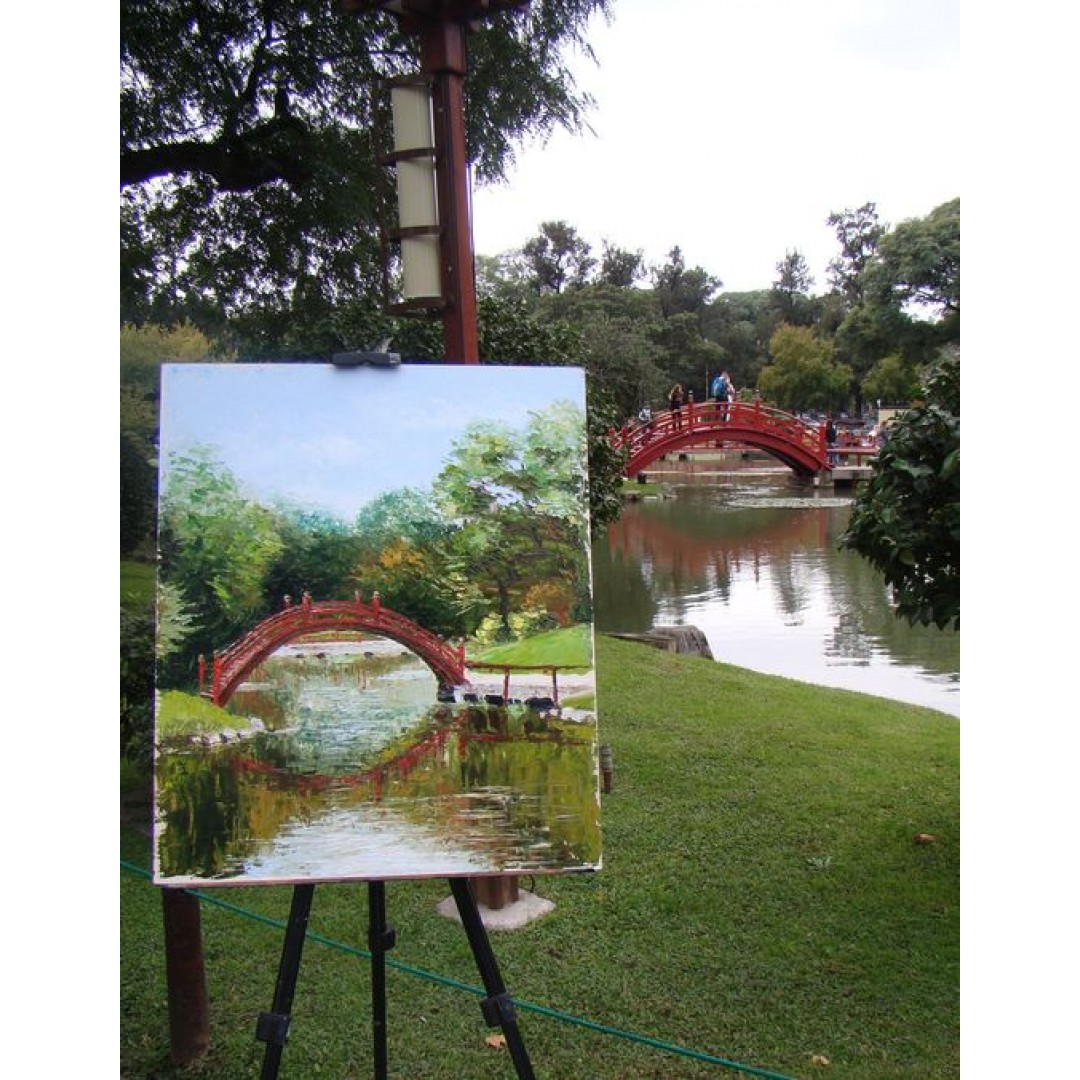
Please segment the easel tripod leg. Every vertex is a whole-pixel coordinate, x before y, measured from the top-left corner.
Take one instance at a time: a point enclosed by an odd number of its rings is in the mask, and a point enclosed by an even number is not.
[[[475,959],[488,996],[481,1003],[481,1010],[489,1026],[501,1026],[518,1076],[522,1080],[535,1080],[529,1057],[517,1024],[516,1011],[504,984],[468,880],[464,878],[451,878],[450,883],[453,895]]]
[[[373,1047],[376,1080],[385,1080],[388,1074],[387,1021],[385,978],[385,952],[394,946],[396,939],[395,931],[386,921],[385,883],[380,881],[368,882],[369,906],[369,924],[368,943],[371,956],[372,982]]]
[[[261,1075],[262,1080],[273,1080],[277,1077],[282,1053],[287,1039],[291,1010],[313,896],[314,884],[294,886],[291,908],[275,990],[272,1012],[262,1012],[257,1021],[256,1038],[267,1043]]]

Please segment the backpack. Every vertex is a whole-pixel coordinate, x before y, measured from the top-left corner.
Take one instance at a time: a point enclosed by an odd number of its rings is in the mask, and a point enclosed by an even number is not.
[[[713,397],[718,399],[727,397],[728,389],[727,382],[722,376],[717,375],[712,383],[711,392]]]

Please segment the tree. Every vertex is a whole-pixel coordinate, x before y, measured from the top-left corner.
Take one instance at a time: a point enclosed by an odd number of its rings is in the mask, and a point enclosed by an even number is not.
[[[948,350],[927,372],[923,400],[891,422],[889,442],[878,454],[870,484],[857,497],[842,545],[863,555],[883,574],[893,593],[898,615],[911,623],[960,629],[960,383],[958,350]]]
[[[559,294],[567,287],[579,287],[585,283],[596,262],[591,256],[591,246],[579,236],[575,228],[562,221],[551,221],[540,224],[540,233],[526,242],[521,250],[527,271],[527,278],[537,294],[548,292]]]
[[[538,317],[559,322],[573,327],[581,348],[579,360],[589,375],[590,409],[593,403],[593,391],[600,389],[618,412],[617,427],[629,416],[635,415],[643,403],[657,401],[665,388],[666,376],[658,367],[660,350],[657,343],[662,326],[659,308],[651,290],[628,288],[606,284],[592,284],[563,294],[544,297],[537,306]]]
[[[172,327],[122,325],[120,333],[120,435],[121,555],[131,555],[152,532],[157,496],[157,452],[160,364],[166,362],[210,359],[213,350],[209,340],[188,322]]]
[[[828,268],[829,283],[833,290],[842,295],[850,307],[862,299],[861,275],[876,253],[881,240],[888,228],[879,222],[875,203],[867,202],[857,209],[829,214],[827,224],[835,230],[842,254],[830,261]]]
[[[891,354],[878,361],[862,383],[862,391],[865,397],[871,401],[890,403],[906,403],[912,400],[917,391],[918,376],[916,371],[898,354]]]
[[[201,450],[178,456],[169,463],[163,498],[160,528],[161,578],[179,590],[179,599],[198,624],[205,640],[215,647],[224,645],[274,607],[265,601],[266,577],[284,546],[270,511],[244,496],[233,474],[207,451]],[[178,662],[191,662],[191,655],[178,655]]]
[[[430,492],[407,487],[383,493],[363,508],[356,518],[355,527],[359,545],[359,556],[353,569],[352,582],[367,596],[377,589],[384,603],[431,630],[448,637],[467,635],[475,629],[484,612],[478,610],[473,617],[472,588],[451,571],[448,560],[448,550],[454,529],[440,512]]]
[[[755,386],[761,370],[771,359],[768,350],[768,343],[780,320],[770,290],[756,290],[751,292],[723,293],[710,303],[702,314],[701,323],[704,335],[723,350],[726,366],[737,387]]]
[[[809,294],[813,279],[804,256],[796,250],[786,252],[784,259],[776,264],[777,278],[772,285],[773,301],[782,321],[795,325],[807,325],[814,319]]]
[[[642,249],[631,251],[617,247],[604,240],[601,262],[597,277],[597,283],[624,288],[628,288],[645,275],[644,255]]]
[[[885,357],[896,353],[912,371],[927,366],[946,343],[959,342],[959,199],[935,208],[926,218],[912,219],[887,232],[870,231],[861,251],[866,255],[855,278],[847,286],[853,302],[834,336],[840,357],[850,364],[858,380],[864,379],[875,365]]]
[[[263,585],[264,606],[271,611],[281,607],[285,594],[299,599],[305,590],[318,600],[351,598],[353,589],[350,575],[355,565],[359,545],[354,531],[348,524],[325,512],[296,506],[277,506],[272,511],[272,519],[281,547],[266,569]]]
[[[121,0],[121,297],[127,319],[171,321],[186,313],[207,330],[239,310],[317,312],[360,293],[378,294],[380,259],[374,200],[379,141],[373,128],[372,93],[380,79],[417,70],[418,39],[402,33],[395,17],[384,13],[346,14],[337,0],[187,0]],[[609,0],[565,0],[492,16],[470,40],[466,118],[469,157],[479,181],[497,180],[512,161],[515,141],[527,135],[543,137],[557,127],[579,130],[591,100],[576,88],[561,53],[574,47],[591,57],[586,35],[591,14],[608,12]]]
[[[653,267],[651,272],[655,290],[660,303],[662,313],[665,318],[682,313],[699,313],[723,284],[721,280],[710,275],[701,267],[687,268],[680,247],[676,246],[669,251],[666,262]]]
[[[783,324],[777,329],[770,340],[770,350],[774,357],[774,362],[762,370],[758,385],[762,395],[782,408],[798,411],[809,410],[837,410],[846,406],[851,378],[850,368],[836,362],[833,344],[818,337],[811,329]]]
[[[502,422],[472,423],[455,445],[434,486],[438,502],[456,531],[451,544],[451,568],[478,588],[497,615],[505,633],[510,634],[510,615],[530,589],[542,583],[564,582],[576,592],[583,584],[586,533],[583,506],[586,485],[584,419],[575,405],[555,402],[541,413],[532,413],[526,431],[517,431]]]
[[[938,317],[948,319],[950,328],[955,325],[957,338],[960,306],[960,202],[959,197],[937,207],[928,216],[903,222],[881,239],[878,259],[867,268],[870,280],[887,301],[901,308],[913,307],[927,310]]]
[[[120,552],[122,556],[131,554],[150,532],[154,519],[156,480],[154,470],[143,455],[133,439],[121,432],[120,441]]]

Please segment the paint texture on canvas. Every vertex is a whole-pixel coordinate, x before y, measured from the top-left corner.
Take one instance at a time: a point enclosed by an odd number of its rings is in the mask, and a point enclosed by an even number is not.
[[[159,494],[158,677],[155,726],[155,880],[162,884],[242,884],[549,873],[597,869],[601,862],[596,707],[588,533],[584,375],[575,368],[427,365],[342,370],[322,364],[170,364],[163,367]]]

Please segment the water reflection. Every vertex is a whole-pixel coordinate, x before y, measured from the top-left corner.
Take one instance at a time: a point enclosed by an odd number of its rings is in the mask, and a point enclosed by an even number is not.
[[[795,479],[788,469],[732,454],[720,460],[657,464],[649,478],[673,484],[676,497],[632,503],[593,551],[597,630],[612,632],[643,632],[657,625],[694,624],[705,633],[716,659],[759,671],[926,705],[959,716],[959,633],[928,627],[911,627],[895,617],[882,576],[858,554],[839,550],[838,543],[850,517],[850,493],[817,489]]]
[[[313,654],[314,645],[278,651],[229,702],[246,734],[228,741],[199,740],[169,747],[157,758],[159,876],[181,880],[280,881],[409,877],[593,868],[599,864],[600,848],[594,711],[585,709],[538,711],[521,705],[435,704],[436,679],[415,656],[384,640],[359,652],[348,647]]]

